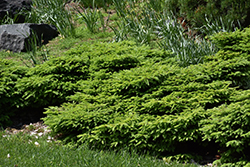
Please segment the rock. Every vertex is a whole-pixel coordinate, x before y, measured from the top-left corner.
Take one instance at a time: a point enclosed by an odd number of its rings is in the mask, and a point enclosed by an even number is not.
[[[10,18],[14,18],[17,14],[18,15],[17,20],[16,18],[15,23],[24,23],[26,15],[23,11],[30,11],[31,9],[32,0],[0,0],[0,18],[1,22],[5,22],[4,21],[3,19],[7,19],[4,17],[9,16]]]
[[[14,24],[0,25],[0,50],[9,50],[15,52],[17,52],[26,51],[28,46],[30,46],[30,42],[29,41],[30,39],[34,39],[34,34],[36,34],[38,38],[38,43],[38,44],[41,44],[41,42],[39,43],[39,41],[43,40],[42,44],[45,44],[50,40],[54,38],[59,34],[56,27],[51,25],[45,24],[25,23],[21,24]]]

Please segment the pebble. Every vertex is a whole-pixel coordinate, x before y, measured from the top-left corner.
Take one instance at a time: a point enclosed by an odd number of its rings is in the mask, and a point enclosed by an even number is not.
[[[28,134],[35,137],[37,140],[40,136],[41,137],[51,132],[51,130],[49,130],[48,126],[44,125],[42,122],[39,122],[35,123],[31,123],[28,125],[23,125],[21,129],[10,128],[6,128],[5,130],[6,134],[1,137],[8,137],[12,134],[16,134],[21,132],[24,133]],[[52,142],[50,141],[54,140],[54,138],[50,136],[48,136],[47,142]],[[34,144],[37,145],[37,143]]]

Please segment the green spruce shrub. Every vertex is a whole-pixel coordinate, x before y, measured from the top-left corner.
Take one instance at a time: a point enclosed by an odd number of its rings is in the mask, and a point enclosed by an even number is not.
[[[192,155],[199,154],[204,157],[207,151],[215,153],[220,149],[225,149],[220,162],[231,163],[240,161],[244,163],[247,159],[248,153],[247,149],[248,137],[248,85],[250,65],[247,52],[243,53],[238,50],[223,51],[223,47],[216,55],[207,56],[203,64],[191,65],[185,68],[179,66],[169,52],[153,50],[145,46],[137,46],[134,42],[125,42],[107,44],[97,43],[89,46],[83,45],[65,52],[67,56],[84,58],[88,61],[89,69],[89,78],[78,80],[78,92],[68,98],[70,102],[64,103],[60,106],[48,108],[46,112],[45,123],[51,127],[54,133],[60,134],[65,141],[81,144],[86,142],[91,146],[97,148],[115,149],[127,147],[142,152],[156,153],[158,155],[189,155],[192,149]],[[231,129],[230,124],[236,126]],[[225,38],[230,38],[225,33]]]
[[[215,43],[217,47],[224,51],[232,51],[237,53],[238,51],[241,55],[243,53],[247,53],[248,54],[250,50],[249,48],[250,44],[249,45],[250,39],[250,28],[245,28],[245,29],[241,31],[239,30],[236,31],[231,33],[227,32],[222,32],[215,34],[212,36],[210,36],[210,39],[214,41],[212,42]],[[246,54],[244,57],[247,56]]]
[[[249,161],[249,153],[250,123],[249,125],[250,119],[249,104],[250,102],[249,97],[250,93],[248,89],[247,91],[240,91],[241,95],[236,95],[239,97],[230,97],[235,98],[235,102],[229,104],[225,104],[213,109],[207,110],[208,118],[201,121],[201,126],[202,126],[201,130],[203,131],[205,135],[202,139],[210,140],[214,140],[221,145],[220,149],[222,153],[222,157],[220,160],[221,163],[236,162],[240,160],[243,161]]]
[[[23,78],[28,70],[28,68],[21,66],[18,64],[13,62],[12,60],[0,59],[0,110],[0,127],[10,125],[10,116],[13,116],[15,112],[19,109],[23,107],[23,104],[21,99],[21,95],[17,88],[16,89],[16,84]]]
[[[16,88],[23,93],[22,97],[24,101],[24,105],[28,107],[33,107],[38,108],[45,107],[51,105],[58,105],[66,101],[67,96],[73,95],[78,89],[76,84],[78,80],[85,79],[89,77],[88,65],[85,59],[78,57],[63,56],[61,57],[53,58],[43,64],[30,69],[27,73],[25,77],[24,77],[16,84]]]

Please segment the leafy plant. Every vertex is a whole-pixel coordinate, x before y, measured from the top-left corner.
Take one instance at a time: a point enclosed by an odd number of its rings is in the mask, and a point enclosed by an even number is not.
[[[184,23],[179,21],[172,13],[162,9],[161,5],[164,3],[161,1],[157,1],[158,6],[151,2],[149,3],[139,3],[132,1],[128,1],[127,3],[123,1],[114,1],[118,15],[123,19],[117,23],[117,27],[119,28],[111,27],[115,34],[115,41],[119,41],[127,39],[132,39],[142,44],[149,44],[151,45],[156,42],[162,49],[167,50],[171,50],[175,54],[180,65],[184,66],[188,66],[191,64],[195,64],[202,63],[204,56],[213,54],[217,51],[215,46],[210,42],[197,36],[198,35],[194,36],[191,31],[183,27]]]
[[[133,1],[128,1],[127,3],[124,1],[114,1],[114,3],[116,7],[116,12],[117,12],[119,16],[121,16],[123,20],[116,24],[126,25],[124,26],[119,26],[120,29],[125,29],[119,31],[123,32],[121,31],[129,33],[127,34],[128,36],[133,38],[138,42],[142,44],[148,44],[152,42],[153,36],[154,25],[154,21],[152,18],[156,17],[155,15],[155,11],[151,10],[144,2],[140,5],[137,3]],[[115,34],[119,34],[117,30],[116,29]],[[130,7],[126,7],[127,4]],[[111,29],[115,30],[115,27]]]
[[[112,4],[112,0],[75,0],[86,8],[91,7],[99,7],[97,8],[104,7],[102,8],[107,9],[107,5],[108,6]],[[94,4],[96,5],[93,5]]]
[[[238,30],[234,32],[222,32],[215,34],[209,38],[217,45],[218,49],[219,48],[223,51],[239,52],[245,54],[249,52],[249,37],[250,29],[248,28],[243,29],[245,30]],[[246,56],[248,57],[247,54]],[[229,56],[228,58],[230,58]]]
[[[42,65],[31,68],[24,78],[16,85],[17,89],[21,92],[23,92],[22,97],[24,100],[25,106],[41,108],[50,105],[57,105],[65,101],[67,96],[71,95],[77,90],[76,83],[77,82],[76,78],[80,79],[88,77],[88,71],[86,62],[83,59],[75,57],[76,58],[66,57],[57,57],[59,58],[54,58],[42,64]]]
[[[134,37],[143,30],[143,25],[150,29],[149,33],[143,34],[134,40],[138,42],[125,41],[117,43],[105,43],[97,42],[92,44],[84,43],[42,64],[29,69],[25,67],[16,67],[8,61],[2,61],[0,83],[1,91],[0,96],[4,99],[0,104],[12,112],[1,114],[1,122],[6,123],[12,113],[18,112],[18,108],[29,107],[46,107],[47,116],[43,119],[52,129],[54,133],[60,134],[61,138],[68,143],[80,145],[84,143],[93,148],[112,149],[128,148],[143,153],[162,155],[168,160],[175,159],[188,161],[191,157],[189,153],[193,151],[191,155],[205,156],[207,152],[216,153],[219,149],[222,157],[218,162],[228,165],[246,165],[249,160],[248,140],[249,136],[249,71],[250,67],[249,54],[249,29],[232,33],[223,33],[215,34],[210,39],[221,49],[216,54],[210,51],[214,49],[210,43],[203,44],[199,38],[192,40],[181,27],[176,19],[164,13],[158,13],[162,5],[149,6],[143,2],[137,6],[131,1],[115,2],[119,9],[118,14],[123,17],[121,26],[124,30],[114,29],[118,36],[118,40]],[[177,56],[188,51],[189,41],[191,46],[187,55],[190,56],[202,47],[200,57],[203,63],[190,65],[190,59],[184,65]],[[149,45],[137,45],[143,43],[150,44],[151,40],[157,41],[165,50],[152,49]],[[178,34],[171,39],[167,27]],[[175,47],[176,51],[168,51],[172,42]],[[144,12],[136,10],[143,7],[147,8]],[[140,38],[146,36],[150,34],[150,38]],[[190,58],[196,60],[196,55]],[[132,9],[127,10],[128,4]],[[177,29],[172,25],[179,25]],[[135,30],[141,25],[141,29]],[[175,39],[180,40],[179,44]],[[181,51],[177,50],[178,46]],[[153,1],[149,2],[153,5]],[[155,11],[151,11],[152,7]]]
[[[78,19],[82,19],[85,23],[87,27],[87,28],[91,33],[95,33],[99,31],[99,27],[102,26],[103,33],[104,32],[105,32],[109,19],[109,15],[107,20],[104,20],[104,17],[102,13],[96,6],[95,1],[93,1],[93,3],[92,8],[85,8],[84,6],[80,5],[74,8],[74,10],[76,10],[79,16]],[[81,12],[82,10],[83,12],[83,13]]]
[[[214,54],[217,50],[215,46],[210,42],[203,39],[198,36],[193,37],[188,35],[187,34],[181,24],[179,24],[177,19],[163,14],[159,20],[156,27],[156,32],[158,36],[162,40],[158,42],[161,47],[162,48],[166,50],[171,50],[175,55],[176,53],[177,58],[179,61],[180,65],[184,66],[188,66],[191,64],[195,64],[202,63],[205,56]]]
[[[91,8],[85,9],[81,6],[80,7],[84,13],[85,14],[80,13],[82,12],[80,11],[76,8],[75,8],[80,16],[79,18],[82,18],[86,24],[87,27],[89,31],[93,33],[97,31],[99,27],[97,24],[97,22],[99,19],[99,11],[97,11],[97,8],[89,9]]]
[[[7,24],[15,24],[13,23],[17,22],[18,18],[21,13],[22,12],[20,12],[12,17],[10,15],[8,11],[7,11],[5,16],[0,20],[0,25]]]
[[[32,9],[30,13],[29,11],[27,18],[26,17],[26,22],[37,23],[44,23],[51,24],[57,27],[57,28],[61,35],[67,37],[76,35],[75,34],[75,30],[72,19],[72,15],[69,9],[66,9],[65,4],[66,6],[66,1],[64,0],[36,0],[32,1]]]
[[[207,19],[209,16],[209,20],[214,23],[223,18],[224,22],[224,23],[228,24],[224,26],[228,27],[225,29],[234,28],[237,26],[239,20],[241,25],[246,28],[249,24],[249,16],[250,18],[249,12],[250,4],[248,1],[240,0],[236,2],[237,1],[227,0],[220,0],[210,1],[203,0],[199,1],[189,0],[184,0],[186,1],[180,0],[177,1],[173,0],[169,0],[171,1],[167,1],[166,8],[166,10],[171,11],[173,11],[177,16],[178,17],[182,17],[184,16],[189,24],[196,27],[202,27],[202,26],[207,24]],[[223,28],[225,27],[220,27]]]
[[[32,66],[37,66],[35,65],[41,64],[46,61],[48,60],[48,51],[45,46],[42,46],[42,42],[43,36],[40,37],[40,39],[34,31],[31,31],[30,34],[27,34],[29,37],[26,42],[27,42],[25,49],[28,53],[29,54],[28,59],[30,59]],[[29,66],[29,64],[24,61],[23,61],[26,66]],[[25,59],[27,59],[26,57]]]
[[[128,31],[126,26],[126,22],[122,20],[121,19],[120,23],[115,22],[117,23],[116,24],[117,28],[111,26],[110,28],[112,29],[115,34],[114,41],[117,42],[124,41],[122,40],[127,40],[128,38]]]
[[[205,14],[205,19],[206,23],[202,26],[199,28],[195,28],[201,33],[207,35],[212,35],[221,32],[232,32],[238,30],[236,29],[241,29],[241,25],[239,21],[238,19],[237,21],[237,26],[235,22],[235,21],[229,19],[227,20],[224,19],[226,18],[220,17],[218,19],[210,20],[212,19],[208,19],[212,17],[213,16],[207,17]]]

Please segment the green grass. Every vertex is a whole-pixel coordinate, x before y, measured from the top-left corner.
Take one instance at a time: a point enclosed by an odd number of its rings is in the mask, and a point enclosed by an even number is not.
[[[52,142],[47,142],[48,135],[37,138],[36,137],[21,133],[8,136],[3,130],[0,134],[0,167],[11,167],[15,166],[26,167],[41,167],[51,166],[59,167],[57,166],[84,167],[82,166],[91,167],[140,167],[168,167],[172,166],[189,167],[194,167],[198,165],[192,164],[181,164],[175,163],[167,164],[162,160],[147,156],[140,156],[133,152],[128,154],[128,151],[108,151],[92,150],[83,145],[77,148],[64,146],[54,141]],[[35,142],[39,143],[39,146],[35,145]]]

